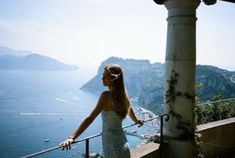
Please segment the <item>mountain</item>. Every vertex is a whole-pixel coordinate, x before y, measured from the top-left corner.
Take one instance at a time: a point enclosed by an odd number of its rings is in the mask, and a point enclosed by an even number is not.
[[[1,46],[0,47],[0,56],[8,55],[19,56],[25,56],[31,54],[33,53],[29,51],[19,50],[15,50],[7,47]]]
[[[196,70],[196,80],[198,83],[202,83],[203,88],[198,89],[198,93],[201,94],[202,101],[211,100],[213,95],[214,94],[222,93],[226,99],[227,98],[235,97],[235,72],[233,72],[218,68],[213,66],[205,65],[197,65]]]
[[[31,51],[14,50],[7,47],[4,47],[0,46],[0,69],[11,70],[15,69],[34,70],[73,70],[77,69],[77,66],[73,65],[68,65],[51,58],[37,54],[30,52]]]
[[[102,62],[95,77],[94,77],[80,88],[95,93],[101,93],[104,89],[102,82],[102,78],[103,70],[106,64],[110,64],[112,63],[119,64],[123,69],[126,88],[130,97],[134,100],[138,100],[139,105],[155,112],[156,113],[160,113],[162,109],[164,90],[164,79],[165,65],[157,62],[152,64],[147,60],[124,59],[115,57],[111,57],[106,60]],[[212,66],[204,65],[197,65],[196,70],[196,82],[202,84],[202,87],[196,92],[200,94],[200,101],[211,100],[214,95],[219,93],[223,93],[225,98],[235,97],[235,73]]]
[[[81,89],[87,90],[95,93],[99,93],[104,90],[105,90],[104,86],[102,84],[102,80],[101,80],[103,72],[105,65],[112,63],[120,64],[123,69],[125,83],[128,90],[128,92],[129,96],[134,97],[136,97],[142,90],[142,83],[145,81],[149,80],[149,76],[154,73],[156,77],[156,79],[162,76],[163,74],[163,65],[159,63],[152,64],[147,60],[143,60],[127,59],[125,60],[121,58],[111,57],[101,63],[101,65],[98,70],[97,75],[81,87]],[[149,71],[146,70],[151,70]],[[161,82],[163,81],[158,81]]]

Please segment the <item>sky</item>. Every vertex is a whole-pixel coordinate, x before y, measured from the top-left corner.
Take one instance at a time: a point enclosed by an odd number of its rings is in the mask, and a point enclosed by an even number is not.
[[[151,63],[158,62],[165,63],[166,36],[167,26],[167,10],[164,5],[157,5],[151,0],[0,0],[0,45],[12,48],[18,50],[27,50],[54,58],[68,64],[75,64],[82,68],[92,72],[96,72],[101,62],[111,56],[136,59],[148,59]],[[233,71],[235,71],[235,43],[235,4],[222,1],[217,1],[216,5],[207,6],[202,2],[197,10],[197,29],[196,33],[197,39],[197,56],[196,60],[198,64],[212,65]]]

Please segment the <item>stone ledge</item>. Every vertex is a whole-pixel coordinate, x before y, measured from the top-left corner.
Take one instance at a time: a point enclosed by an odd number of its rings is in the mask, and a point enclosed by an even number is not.
[[[135,148],[131,149],[131,158],[140,158],[150,154],[151,153],[152,153],[159,149],[160,144],[154,143],[155,142],[151,142],[146,144],[141,145],[137,148]]]
[[[205,124],[199,125],[197,126],[198,130],[199,131],[208,130],[208,129],[220,126],[229,124],[234,123],[235,123],[235,117],[231,117],[233,118],[230,118],[222,120],[211,122]]]

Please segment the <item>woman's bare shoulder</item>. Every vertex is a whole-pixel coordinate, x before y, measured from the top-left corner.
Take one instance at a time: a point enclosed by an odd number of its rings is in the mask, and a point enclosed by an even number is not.
[[[112,109],[112,96],[110,91],[103,91],[101,95],[102,99],[104,104],[103,105],[105,110],[108,111],[111,109]]]
[[[101,97],[107,99],[109,99],[111,96],[111,92],[109,91],[104,91],[101,93]]]
[[[111,95],[111,92],[107,90],[108,91],[104,91],[100,94],[103,95]]]

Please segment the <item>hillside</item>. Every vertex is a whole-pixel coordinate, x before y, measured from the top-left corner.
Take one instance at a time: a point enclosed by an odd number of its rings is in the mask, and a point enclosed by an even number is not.
[[[114,63],[119,64],[123,68],[126,87],[129,95],[133,100],[138,100],[138,104],[157,113],[161,112],[162,108],[163,100],[164,89],[163,85],[164,81],[164,64],[158,63],[154,63],[152,64],[147,60],[122,59],[122,58],[111,57],[106,60],[102,62],[95,77],[94,77],[80,88],[95,93],[99,93],[104,90],[101,79],[104,67],[107,64]],[[198,65],[196,68],[196,82],[202,84],[202,87],[197,91],[200,95],[200,101],[211,100],[214,95],[219,93],[223,93],[225,98],[235,97],[235,72],[231,72],[226,70],[220,69],[216,67],[203,65]]]
[[[73,65],[68,65],[54,59],[48,57],[33,53],[29,51],[14,50],[9,48],[0,46],[0,69],[3,70],[13,70],[17,69],[30,70],[73,70],[77,69],[77,66]]]

